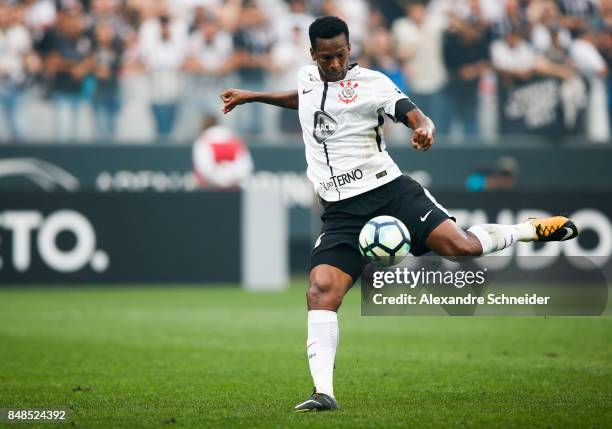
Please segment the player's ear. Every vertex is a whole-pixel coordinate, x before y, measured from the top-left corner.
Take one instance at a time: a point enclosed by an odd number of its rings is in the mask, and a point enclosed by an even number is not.
[[[310,51],[311,57],[313,61],[316,61],[316,57],[314,49],[311,47],[310,46]]]

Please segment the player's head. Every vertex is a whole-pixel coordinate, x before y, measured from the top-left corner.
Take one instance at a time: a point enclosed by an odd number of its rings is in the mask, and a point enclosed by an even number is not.
[[[348,68],[350,53],[349,31],[346,23],[338,17],[330,16],[326,16],[317,19],[309,26],[309,34],[311,45],[310,51],[313,60],[317,62],[317,65],[322,76],[326,81],[337,81],[343,79]]]

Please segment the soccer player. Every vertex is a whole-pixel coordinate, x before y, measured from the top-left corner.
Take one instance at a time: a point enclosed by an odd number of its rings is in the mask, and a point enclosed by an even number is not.
[[[410,177],[404,176],[386,151],[382,133],[385,117],[401,122],[413,130],[412,148],[425,152],[434,144],[435,128],[431,120],[383,74],[349,63],[350,47],[348,26],[338,17],[327,16],[314,20],[309,29],[312,58],[316,65],[305,66],[298,72],[297,91],[266,93],[229,89],[221,94],[224,114],[244,103],[259,102],[298,110],[306,149],[307,173],[324,208],[322,233],[317,240],[312,251],[307,295],[308,319],[307,355],[315,388],[312,396],[295,407],[296,411],[332,410],[337,408],[333,387],[333,368],[339,336],[337,313],[344,296],[360,275],[363,262],[358,247],[359,231],[368,220],[379,215],[391,215],[401,220],[408,227],[412,239],[411,252],[416,256],[432,251],[444,257],[465,256],[479,257],[499,251],[519,241],[561,241],[575,238],[579,232],[572,221],[562,216],[530,220],[514,225],[485,224],[474,226],[465,231],[459,228],[445,208],[438,203],[430,193]]]

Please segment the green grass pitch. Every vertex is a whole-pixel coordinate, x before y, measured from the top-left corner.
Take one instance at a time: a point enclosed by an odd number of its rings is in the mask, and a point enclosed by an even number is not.
[[[612,317],[591,318],[481,317],[360,317],[358,289],[349,294],[340,313],[340,344],[336,363],[335,392],[342,409],[336,413],[294,414],[291,408],[310,394],[311,384],[305,353],[306,329],[305,282],[297,280],[289,291],[280,293],[250,293],[237,288],[157,287],[89,287],[48,289],[28,288],[0,289],[0,408],[69,408],[71,420],[65,425],[0,423],[6,427],[141,427],[350,428],[433,427],[600,428],[612,426]]]

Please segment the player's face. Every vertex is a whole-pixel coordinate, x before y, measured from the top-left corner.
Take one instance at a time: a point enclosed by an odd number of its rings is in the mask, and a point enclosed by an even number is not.
[[[343,33],[337,36],[329,39],[316,38],[316,47],[310,49],[312,58],[317,64],[320,73],[323,80],[332,82],[341,80],[345,77],[348,67],[350,52],[350,44]]]

